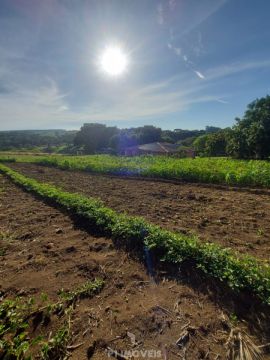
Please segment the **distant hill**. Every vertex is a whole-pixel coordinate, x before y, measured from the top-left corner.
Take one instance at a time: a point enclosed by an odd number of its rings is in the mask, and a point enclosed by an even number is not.
[[[69,131],[61,129],[49,129],[47,130],[26,130],[4,131],[0,131],[0,150],[2,151],[6,150],[21,149],[31,149],[37,147],[48,147],[65,145],[69,145],[73,144],[74,137],[77,131]]]

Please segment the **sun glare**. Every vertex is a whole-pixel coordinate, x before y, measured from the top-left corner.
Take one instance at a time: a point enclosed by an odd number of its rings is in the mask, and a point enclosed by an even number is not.
[[[101,56],[100,60],[100,64],[102,71],[111,76],[119,76],[121,75],[126,71],[128,63],[128,59],[126,54],[125,53],[121,48],[116,46],[112,46],[105,49],[105,50]]]

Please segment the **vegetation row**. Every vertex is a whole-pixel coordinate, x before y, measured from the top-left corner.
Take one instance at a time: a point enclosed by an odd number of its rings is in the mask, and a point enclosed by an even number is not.
[[[0,161],[9,161],[28,162],[57,167],[66,170],[77,170],[107,174],[137,176],[196,182],[231,185],[236,186],[248,186],[270,188],[270,162],[266,161],[252,160],[239,160],[223,158],[199,158],[193,159],[189,158],[181,159],[162,156],[158,156],[122,157],[106,155],[74,156],[61,156],[27,156],[1,157]]]
[[[88,224],[102,234],[112,237],[117,245],[135,251],[149,255],[149,251],[156,258],[171,264],[180,264],[185,262],[200,269],[203,272],[225,283],[232,289],[239,291],[246,291],[255,296],[265,303],[270,304],[270,266],[252,257],[242,256],[230,249],[226,249],[212,243],[201,243],[196,237],[179,233],[175,233],[162,229],[158,226],[150,224],[140,217],[132,217],[125,214],[119,214],[113,210],[105,207],[103,203],[96,199],[92,198],[88,198],[79,194],[65,192],[54,186],[39,182],[33,179],[26,177],[2,164],[0,164],[0,171],[5,174],[15,183],[23,187],[23,188],[57,204],[77,215],[87,220]]]

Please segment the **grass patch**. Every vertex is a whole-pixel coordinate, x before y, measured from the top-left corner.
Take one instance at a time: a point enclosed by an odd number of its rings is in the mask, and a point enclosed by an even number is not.
[[[262,302],[270,304],[270,268],[268,264],[249,256],[241,256],[230,249],[226,249],[212,243],[202,243],[194,236],[171,232],[162,229],[158,226],[150,224],[140,217],[132,217],[125,214],[120,214],[104,206],[102,202],[92,198],[88,198],[83,195],[65,192],[54,186],[42,183],[22,175],[5,166],[0,164],[0,171],[8,176],[13,182],[34,193],[63,207],[87,220],[89,224],[102,233],[115,239],[116,243],[125,248],[140,251],[142,254],[145,248],[151,250],[155,257],[159,257],[161,261],[173,264],[178,264],[187,261],[205,273],[225,283],[232,289],[236,291],[246,291],[259,298]]]

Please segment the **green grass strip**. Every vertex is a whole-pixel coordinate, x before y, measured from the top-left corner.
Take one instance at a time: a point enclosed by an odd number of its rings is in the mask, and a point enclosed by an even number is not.
[[[54,186],[36,181],[36,180],[26,177],[0,163],[0,172],[4,173],[15,183],[32,192],[65,208],[87,220],[87,223],[101,233],[112,237],[119,246],[130,249],[142,252],[146,248],[150,249],[153,254],[161,260],[174,264],[179,264],[184,261],[189,262],[207,274],[225,283],[234,290],[240,290],[249,292],[259,298],[262,302],[270,304],[270,267],[268,264],[249,256],[241,256],[230,249],[223,248],[218,245],[211,243],[203,243],[199,241],[197,237],[167,231],[162,229],[158,226],[147,223],[143,218],[130,216],[126,214],[119,214],[115,211],[104,206],[102,202],[93,198],[89,198],[79,194],[66,192]]]

